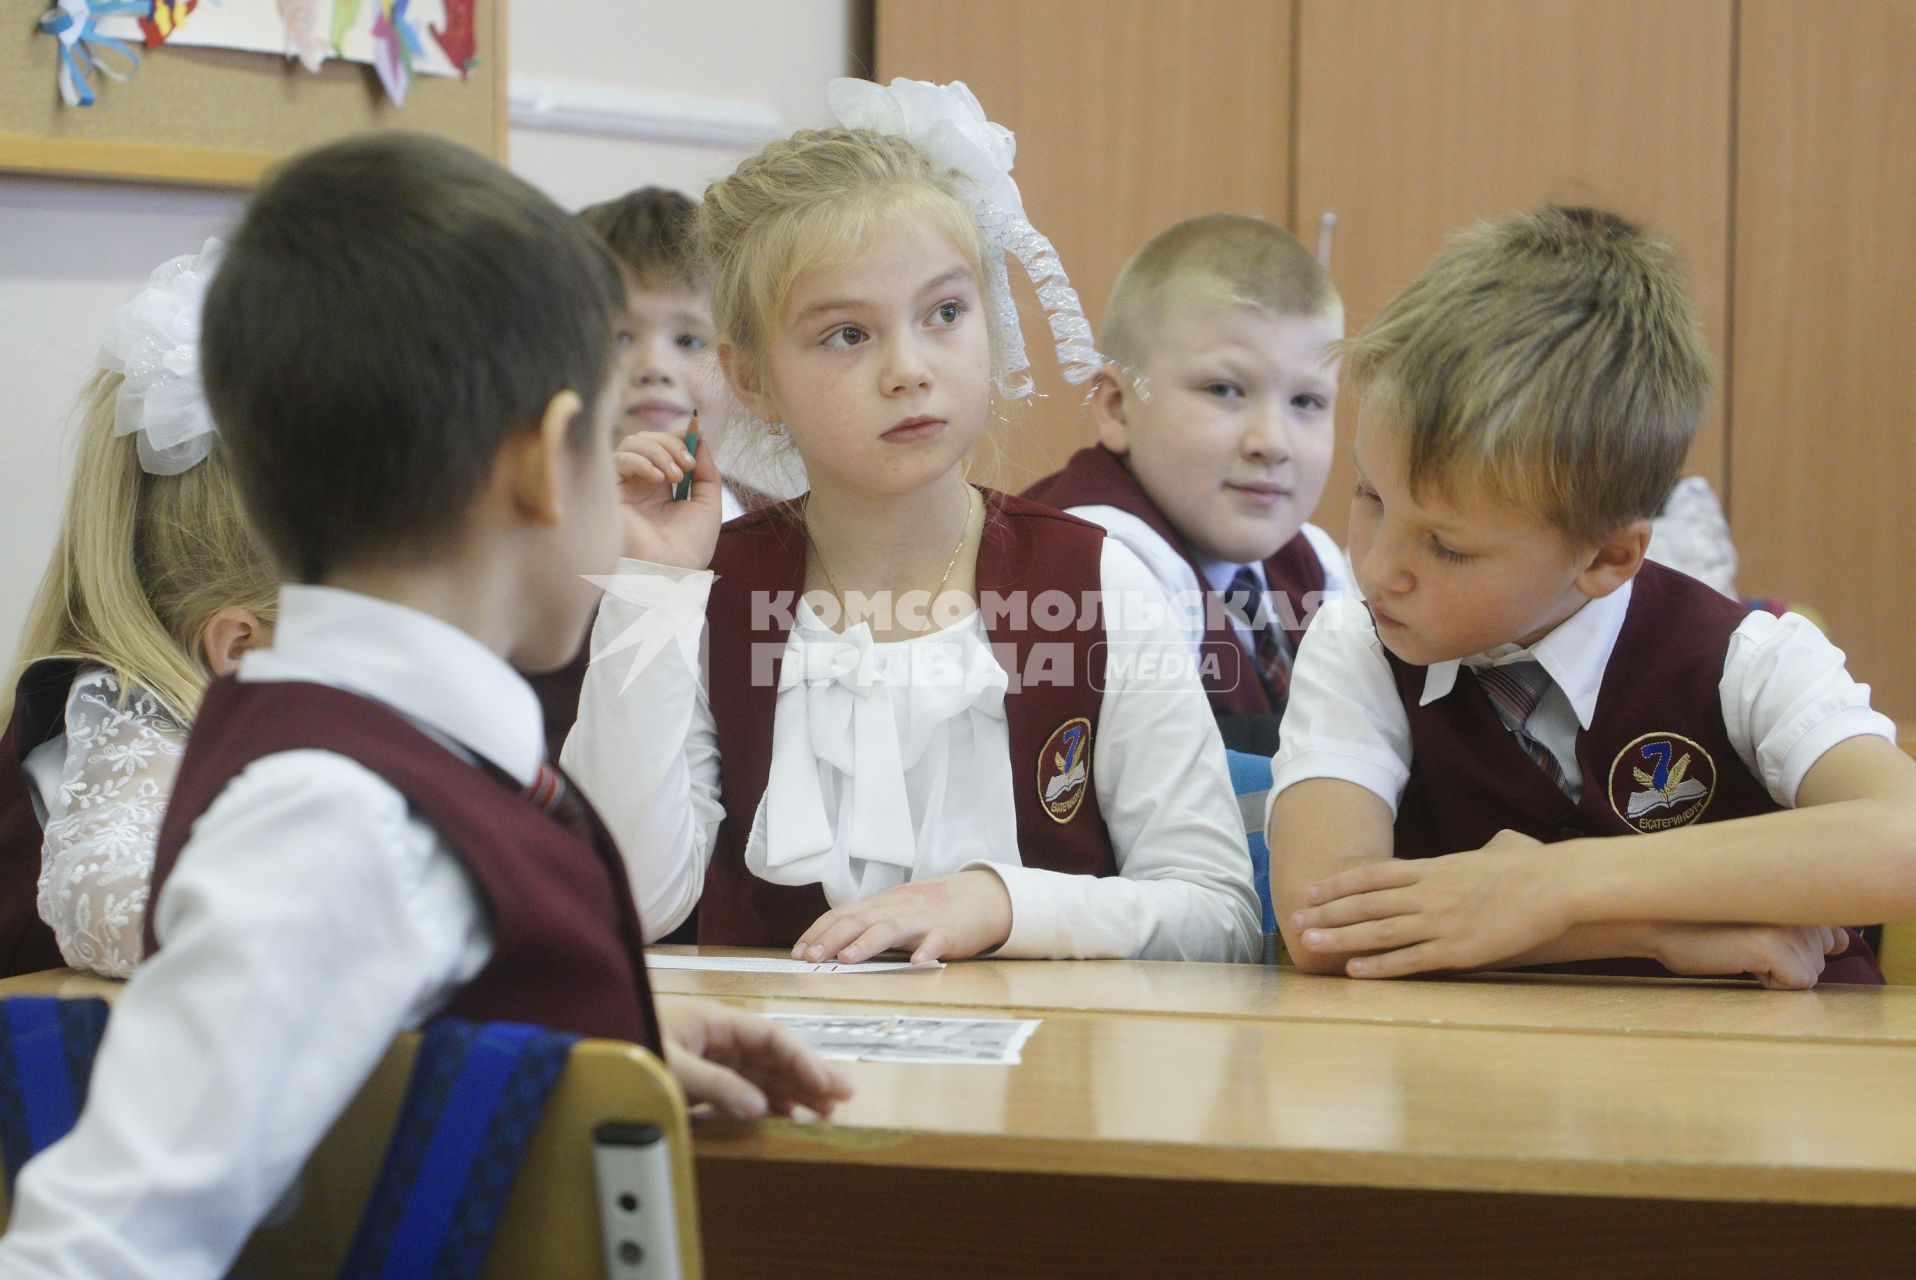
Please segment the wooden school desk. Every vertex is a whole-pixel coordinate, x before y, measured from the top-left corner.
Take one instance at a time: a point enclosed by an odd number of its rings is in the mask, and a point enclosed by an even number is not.
[[[831,1124],[700,1125],[697,1136],[708,1272],[712,1277],[1285,1276],[1654,1276],[1892,1274],[1916,1249],[1916,1047],[1905,993],[1892,989],[1778,993],[1666,983],[1508,977],[1369,985],[1260,969],[1111,962],[984,962],[930,975],[779,978],[656,970],[660,990],[727,985],[726,1002],[763,1011],[869,1013],[884,1006],[973,1017],[1027,1011],[1045,1020],[1016,1068],[844,1064],[860,1091]],[[119,985],[49,974],[0,983],[0,994],[28,990],[76,996]],[[769,991],[800,980],[813,988],[802,996]],[[1137,999],[1153,1012],[1101,1010]],[[1022,1004],[990,1004],[1007,990]]]
[[[1722,1035],[1761,1039],[1813,1039],[1916,1045],[1916,987],[1868,988],[1830,986],[1809,992],[1758,993],[1742,982],[1632,981],[1551,975],[1489,974],[1438,981],[1364,982],[1306,975],[1275,966],[1124,961],[967,961],[930,973],[772,974],[653,968],[650,981],[656,993],[870,1004],[903,1009],[922,1004],[979,1006],[1034,1016],[1049,1011],[1128,1013],[1238,1019],[1688,1035]],[[774,953],[735,948],[653,947],[654,953],[773,957]]]
[[[708,1261],[715,1275],[954,1276],[1769,1276],[1849,1266],[1876,1273],[1916,1243],[1916,993],[1878,989],[1773,994],[1738,986],[1526,977],[1364,984],[1249,966],[986,962],[928,975],[773,976],[655,970],[656,990],[706,993],[758,1011],[1042,1016],[1044,1023],[1015,1068],[846,1064],[860,1091],[830,1125],[702,1126],[698,1139]]]

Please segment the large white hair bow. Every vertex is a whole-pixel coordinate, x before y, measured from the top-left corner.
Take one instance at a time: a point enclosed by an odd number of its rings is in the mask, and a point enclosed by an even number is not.
[[[1102,364],[1080,302],[1051,244],[1026,218],[1019,190],[1011,175],[1017,144],[1011,131],[988,120],[979,102],[962,81],[944,85],[899,78],[886,85],[844,77],[831,83],[827,99],[840,124],[905,138],[937,163],[963,175],[970,185],[967,194],[990,251],[984,268],[1002,344],[1001,365],[996,374],[1001,394],[1018,398],[1032,393],[1029,364],[1009,286],[1005,254],[1016,258],[1028,274],[1047,313],[1060,365],[1068,382],[1083,383],[1095,376]]]
[[[199,254],[173,258],[156,269],[141,292],[119,310],[104,341],[98,362],[101,368],[125,376],[116,401],[115,434],[137,433],[141,467],[152,475],[172,475],[186,471],[204,459],[211,450],[215,428],[205,398],[200,371],[201,303],[225,248],[219,240],[209,239]]]

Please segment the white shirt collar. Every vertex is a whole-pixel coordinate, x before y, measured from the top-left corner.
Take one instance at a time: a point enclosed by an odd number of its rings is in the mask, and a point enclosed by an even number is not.
[[[488,760],[525,785],[532,782],[545,755],[541,709],[532,688],[508,664],[464,630],[414,609],[342,589],[305,585],[285,585],[281,591],[279,616],[271,648],[245,654],[237,678],[246,681],[308,680],[339,687],[380,701],[429,731]]]
[[[1250,569],[1261,586],[1269,589],[1262,563],[1243,564],[1225,561],[1201,561],[1199,565],[1206,585],[1213,591],[1221,593],[1227,591],[1235,575],[1243,569]]]
[[[1592,599],[1533,646],[1503,645],[1460,660],[1449,660],[1429,665],[1420,705],[1427,705],[1451,692],[1460,666],[1492,666],[1535,659],[1564,693],[1584,730],[1590,728],[1607,666],[1628,609],[1634,583],[1628,582],[1605,597]]]

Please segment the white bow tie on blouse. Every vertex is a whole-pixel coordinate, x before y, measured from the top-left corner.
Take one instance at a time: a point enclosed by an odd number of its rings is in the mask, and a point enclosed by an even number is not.
[[[819,883],[834,907],[870,896],[908,881],[947,874],[980,860],[1016,866],[1020,861],[1010,790],[1009,738],[1003,703],[1009,680],[991,650],[978,614],[946,630],[879,645],[864,624],[835,634],[803,604],[784,651],[776,701],[767,789],[746,847],[747,868],[763,880],[788,885]]]

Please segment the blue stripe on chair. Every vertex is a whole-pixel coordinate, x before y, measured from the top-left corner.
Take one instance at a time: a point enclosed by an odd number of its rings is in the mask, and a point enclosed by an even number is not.
[[[91,1066],[104,1030],[108,1006],[100,999],[65,1000],[41,996],[19,996],[0,1001],[0,1154],[4,1155],[6,1184],[10,1196],[20,1169],[29,1159],[70,1131],[85,1101]]]
[[[341,1280],[396,1280],[400,1277],[458,1278],[478,1275],[526,1145],[577,1037],[513,1023],[473,1024],[442,1019],[427,1029],[381,1174],[341,1274]]]
[[[1260,905],[1260,927],[1265,935],[1276,935],[1277,926],[1270,894],[1268,845],[1263,830],[1263,798],[1270,790],[1272,779],[1272,763],[1269,757],[1227,749],[1226,753],[1234,792],[1240,799],[1254,882]]]

